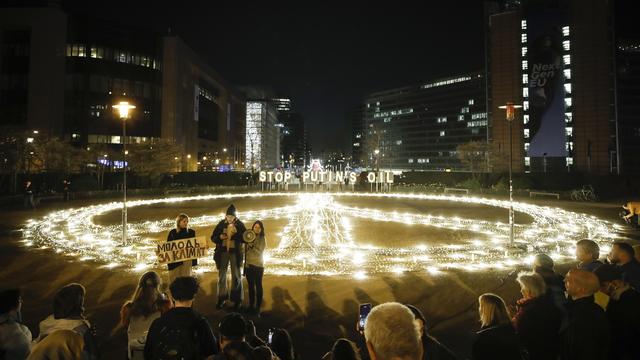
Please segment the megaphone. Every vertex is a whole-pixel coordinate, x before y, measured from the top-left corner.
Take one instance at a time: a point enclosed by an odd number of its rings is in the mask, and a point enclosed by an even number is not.
[[[255,241],[256,237],[256,235],[254,231],[250,229],[248,230],[246,230],[243,234],[243,239],[245,243],[252,243]]]

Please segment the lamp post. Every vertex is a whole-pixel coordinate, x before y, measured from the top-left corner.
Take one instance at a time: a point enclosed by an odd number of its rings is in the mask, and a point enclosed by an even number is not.
[[[376,177],[375,175],[376,181],[376,193],[378,190],[378,185],[379,169],[379,156],[380,150],[375,148],[374,153],[376,157]]]
[[[512,160],[513,156],[512,151],[512,124],[515,117],[515,108],[521,108],[521,105],[516,105],[511,102],[507,102],[507,104],[498,108],[505,109],[505,116],[508,123],[509,139],[509,198],[510,206],[509,210],[510,242],[510,247],[514,247],[514,221],[513,198],[512,168]]]
[[[126,174],[127,176],[126,157],[127,153],[126,146],[126,121],[129,116],[129,111],[135,108],[135,106],[128,103],[128,102],[123,101],[118,104],[112,106],[119,111],[119,115],[122,121],[122,131],[123,157],[123,161],[122,165],[123,169],[123,197],[122,220],[122,245],[125,246],[127,245],[127,198],[127,185]]]

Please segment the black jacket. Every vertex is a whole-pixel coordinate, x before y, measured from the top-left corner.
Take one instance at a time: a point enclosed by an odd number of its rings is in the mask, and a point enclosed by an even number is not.
[[[144,359],[153,359],[153,353],[155,348],[160,340],[161,331],[165,328],[183,328],[190,325],[198,339],[199,348],[198,351],[199,357],[203,359],[208,356],[218,354],[218,342],[207,320],[201,315],[191,308],[179,307],[177,308],[172,308],[151,324],[147,337],[144,350]]]
[[[216,266],[218,266],[218,262],[220,251],[227,251],[223,246],[223,240],[219,238],[229,224],[226,219],[220,221],[215,228],[211,236],[211,239],[216,245],[214,252],[214,259],[216,262]],[[234,242],[236,251],[235,252],[237,263],[240,268],[242,267],[242,258],[241,247],[244,241],[243,239],[243,235],[246,230],[245,226],[237,217],[234,223],[238,232],[231,237]]]
[[[427,334],[422,337],[423,351],[423,360],[456,360],[457,358],[455,354],[449,349],[435,338]]]
[[[522,344],[528,352],[531,360],[556,360],[560,349],[560,341],[559,334],[562,317],[562,313],[554,304],[552,299],[543,295],[536,298],[530,299],[526,301],[520,301],[518,313],[514,316],[514,326]]]
[[[606,315],[611,326],[612,340],[612,347],[611,345],[612,354],[611,359],[614,360],[640,359],[640,347],[637,342],[640,340],[640,293],[632,289],[628,289],[621,294],[618,300],[611,298],[607,306]]]
[[[609,359],[610,347],[610,329],[608,321],[602,308],[594,302],[594,297],[590,296],[570,302],[567,306],[569,320],[567,328],[562,331],[561,336],[561,359],[566,360],[600,360]]]
[[[176,229],[172,229],[169,233],[167,237],[167,242],[175,240],[192,238],[196,236],[195,230],[191,229],[181,229],[180,233]],[[184,262],[177,262],[173,263],[168,263],[168,270],[172,270],[182,265]],[[192,259],[192,266],[197,266],[197,259]]]
[[[520,360],[522,357],[522,349],[515,331],[511,323],[483,328],[478,332],[472,348],[472,358],[475,360]]]

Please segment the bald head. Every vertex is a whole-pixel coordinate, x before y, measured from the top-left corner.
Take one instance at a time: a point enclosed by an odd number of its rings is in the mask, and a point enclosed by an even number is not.
[[[600,288],[599,281],[596,275],[587,271],[574,269],[574,270],[569,271],[565,278],[565,284],[568,295],[575,300],[595,294]]]

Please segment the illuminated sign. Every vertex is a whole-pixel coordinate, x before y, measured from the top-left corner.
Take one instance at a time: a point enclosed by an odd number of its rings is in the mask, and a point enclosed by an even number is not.
[[[312,171],[306,171],[301,174],[300,179],[301,183],[344,183],[355,184],[359,174],[354,172]],[[259,181],[261,182],[290,183],[295,175],[290,172],[286,172],[260,171],[259,176]],[[390,171],[381,171],[379,172],[367,172],[366,181],[370,183],[394,183],[394,174]]]

